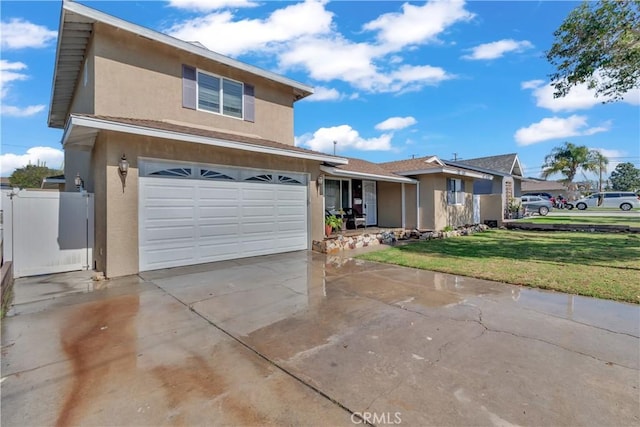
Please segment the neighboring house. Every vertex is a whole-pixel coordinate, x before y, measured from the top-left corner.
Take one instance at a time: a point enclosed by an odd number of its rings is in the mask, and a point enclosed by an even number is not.
[[[489,179],[479,179],[474,182],[473,189],[473,194],[479,196],[480,202],[480,222],[495,221],[499,225],[506,216],[510,200],[519,198],[522,192],[521,187],[521,182],[523,178],[522,168],[516,153],[511,154],[499,155],[465,160],[445,161],[446,165],[458,167],[484,174],[489,175]]]
[[[558,195],[562,195],[570,200],[576,199],[579,194],[576,190],[570,190],[562,181],[550,181],[532,178],[525,178],[522,182],[522,193],[541,192],[549,193],[554,196]]]
[[[1,177],[0,180],[0,188],[4,190],[5,189],[12,189],[12,186],[10,185],[10,181],[9,177]]]
[[[312,87],[210,51],[198,44],[185,42],[125,21],[73,2],[63,1],[48,122],[51,127],[64,129],[66,191],[76,191],[75,178],[83,181],[83,188],[95,195],[95,226],[94,267],[109,277],[135,274],[141,271],[311,248],[311,240],[322,240],[324,233],[324,198],[317,182],[323,165],[333,167],[348,163],[346,159],[294,147],[293,103],[313,93]],[[362,186],[370,176],[363,176]]]
[[[65,191],[66,187],[66,181],[64,175],[55,175],[57,176],[46,177],[42,179],[41,189],[52,189],[61,191]]]
[[[404,186],[405,190],[403,200],[399,200],[396,191],[396,198],[406,213],[416,211],[416,228],[423,229],[440,230],[448,226],[454,227],[474,223],[473,185],[475,180],[480,179],[490,180],[491,176],[485,173],[448,165],[435,156],[426,157],[383,163],[379,164],[382,168],[394,174],[413,179],[417,182],[415,186]]]

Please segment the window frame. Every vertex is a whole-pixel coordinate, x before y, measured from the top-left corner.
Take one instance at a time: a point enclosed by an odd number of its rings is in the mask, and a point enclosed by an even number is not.
[[[243,82],[225,77],[196,68],[196,110],[208,113],[244,121],[245,117],[244,95],[245,91],[245,84]],[[219,85],[218,96],[219,94],[219,111],[217,112],[201,108],[200,107],[199,97],[200,93],[200,74],[201,74],[218,79]],[[224,113],[224,84],[225,80],[240,85],[240,101],[241,113],[240,117]]]
[[[447,205],[452,206],[463,206],[465,203],[465,199],[464,182],[461,178],[447,178]],[[460,183],[459,187],[455,185],[458,181]],[[452,181],[454,183],[452,191],[451,186]]]

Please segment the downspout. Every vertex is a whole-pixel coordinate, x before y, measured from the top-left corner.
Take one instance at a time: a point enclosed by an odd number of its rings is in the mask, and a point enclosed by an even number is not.
[[[416,215],[417,213],[416,222],[416,229],[420,230],[420,184],[419,180],[416,184]]]
[[[406,214],[405,203],[405,184],[401,182],[401,212],[402,222],[401,220],[402,228],[405,229],[406,227],[406,217],[405,212]]]

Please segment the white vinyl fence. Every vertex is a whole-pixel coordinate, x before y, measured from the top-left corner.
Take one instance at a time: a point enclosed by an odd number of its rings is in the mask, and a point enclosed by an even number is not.
[[[4,238],[3,253],[5,261],[13,259],[14,277],[20,277],[88,269],[92,269],[94,225],[94,194],[50,191],[24,190],[18,191],[3,190],[1,202],[4,219],[3,230]]]

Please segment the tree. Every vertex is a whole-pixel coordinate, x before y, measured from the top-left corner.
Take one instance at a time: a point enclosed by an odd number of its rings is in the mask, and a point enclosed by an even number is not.
[[[546,179],[553,174],[558,173],[564,175],[566,183],[572,183],[579,169],[585,171],[597,172],[599,165],[596,153],[601,154],[594,150],[590,150],[585,146],[577,146],[569,142],[565,142],[563,146],[554,148],[550,154],[545,157],[545,162],[543,166],[542,177]]]
[[[640,14],[640,0],[603,0],[599,2],[584,2],[570,13],[562,24],[554,33],[555,40],[551,48],[546,54],[548,61],[558,70],[549,76],[555,89],[555,97],[565,97],[572,87],[582,83],[587,83],[588,87],[595,90],[596,96],[602,96],[612,101],[622,99],[625,93],[640,86]]]
[[[613,190],[618,191],[636,191],[640,190],[640,169],[636,168],[631,162],[618,164],[610,176],[611,185]]]
[[[600,192],[603,191],[603,173],[607,171],[607,166],[609,162],[608,158],[599,151],[593,150],[591,154],[596,164],[596,166],[599,172],[599,185],[598,187]]]
[[[45,163],[40,164],[39,161],[37,165],[29,164],[23,168],[19,168],[14,171],[9,178],[9,182],[12,187],[25,188],[40,188],[42,183],[43,178],[50,176],[58,175],[62,173],[62,171],[46,167]]]

